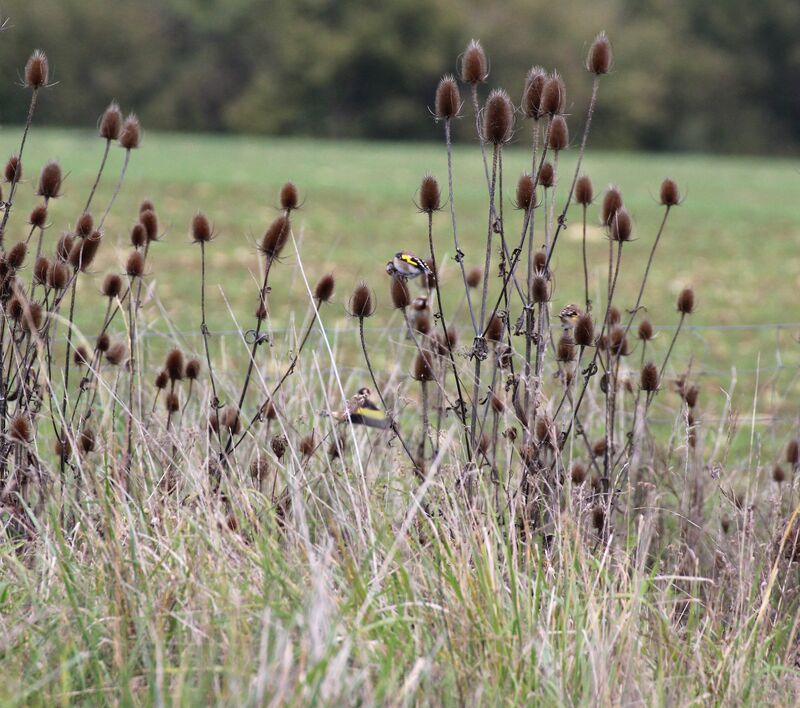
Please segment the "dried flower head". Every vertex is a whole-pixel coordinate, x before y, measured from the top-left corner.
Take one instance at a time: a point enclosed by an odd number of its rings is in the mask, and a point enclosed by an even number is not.
[[[194,243],[205,243],[211,241],[213,234],[213,230],[207,217],[201,212],[197,212],[192,219],[191,228],[192,237]]]
[[[177,348],[173,348],[168,354],[165,361],[165,369],[169,376],[171,381],[181,380],[184,375],[184,358],[182,352]]]
[[[177,391],[170,391],[167,395],[165,401],[165,406],[168,413],[175,413],[179,411],[180,407],[180,403]]]
[[[685,315],[689,315],[693,313],[695,305],[695,299],[693,290],[690,288],[684,288],[679,295],[677,303],[677,311]]]
[[[488,77],[488,61],[484,50],[479,41],[473,39],[468,46],[463,56],[461,70],[462,81],[469,84],[475,84],[484,82]]]
[[[148,241],[152,242],[158,240],[158,219],[156,213],[153,209],[147,209],[139,213],[139,223],[144,227]]]
[[[461,101],[459,89],[456,81],[454,77],[450,75],[446,75],[440,81],[437,87],[435,98],[435,114],[438,119],[448,120],[458,116],[461,105]]]
[[[119,142],[122,147],[127,150],[132,150],[139,147],[141,139],[141,127],[138,119],[134,114],[130,114],[125,119],[120,132],[119,138]]]
[[[299,207],[299,194],[296,186],[291,182],[286,182],[281,188],[279,196],[281,207],[288,212],[295,210]]]
[[[32,333],[40,330],[43,322],[43,309],[41,304],[34,302],[27,303],[21,322],[23,330],[29,333]]]
[[[543,115],[541,104],[544,87],[547,80],[547,73],[541,66],[534,66],[529,71],[527,75],[523,92],[522,103],[521,107],[525,115],[530,118],[537,120]]]
[[[312,433],[303,437],[300,441],[299,446],[299,450],[302,457],[309,457],[313,454],[315,447],[315,443],[313,431]]]
[[[778,463],[773,467],[772,476],[773,481],[780,485],[785,481],[786,477],[785,473],[782,467]]]
[[[586,206],[590,205],[593,200],[593,186],[590,178],[586,175],[582,175],[576,182],[575,193],[575,199],[577,203]]]
[[[619,356],[627,356],[629,353],[629,346],[627,337],[625,334],[625,328],[615,324],[611,329],[609,333],[609,344],[612,354]]]
[[[138,222],[132,227],[130,237],[131,244],[134,248],[139,249],[143,248],[147,243],[147,233],[145,228],[142,224]]]
[[[592,508],[591,514],[592,520],[592,526],[598,533],[602,532],[605,525],[605,511],[603,507],[599,505],[597,505]]]
[[[80,367],[89,364],[90,358],[87,348],[83,345],[80,345],[74,349],[73,356],[73,360],[76,366]]]
[[[121,342],[118,342],[111,345],[106,353],[106,358],[108,362],[114,366],[119,366],[125,359],[127,355],[127,350],[125,344]]]
[[[7,162],[4,169],[4,180],[9,183],[18,182],[22,179],[22,163],[17,155],[12,155]]]
[[[620,323],[621,319],[621,315],[620,311],[616,306],[612,306],[608,312],[608,324],[612,326]]]
[[[219,422],[222,429],[232,435],[238,435],[241,431],[241,421],[238,410],[234,407],[229,405],[224,408]]]
[[[40,256],[35,262],[33,270],[33,279],[36,284],[43,284],[47,282],[47,274],[50,267],[50,260],[43,256]]]
[[[572,467],[570,473],[572,484],[576,486],[582,485],[586,478],[586,467],[577,461]]]
[[[575,341],[568,333],[561,336],[557,345],[557,359],[559,362],[566,363],[574,361],[576,357],[575,346]]]
[[[157,375],[154,381],[154,385],[158,390],[162,390],[166,389],[169,383],[169,376],[166,370],[161,370]]]
[[[501,398],[494,393],[492,393],[490,397],[490,404],[493,411],[498,414],[502,414],[505,410],[505,404]]]
[[[800,446],[798,443],[797,439],[793,439],[788,442],[786,449],[786,462],[794,467],[800,463]]]
[[[140,214],[146,211],[151,211],[155,212],[156,210],[154,203],[151,199],[147,198],[142,200],[139,207],[139,212]]]
[[[274,260],[278,257],[288,241],[290,233],[290,223],[289,218],[285,215],[280,215],[271,223],[264,235],[260,246],[260,250],[268,260]]]
[[[28,60],[25,69],[25,84],[28,88],[37,89],[47,85],[49,76],[49,64],[46,54],[40,50],[35,50]]]
[[[75,229],[76,234],[81,237],[85,237],[91,234],[94,226],[94,222],[91,213],[85,212],[77,221]]]
[[[91,265],[98,251],[102,241],[102,235],[99,231],[95,231],[85,238],[77,240],[73,243],[69,256],[69,262],[75,270],[86,271]]]
[[[191,381],[194,381],[198,379],[200,374],[201,368],[201,363],[198,359],[194,358],[189,360],[186,364],[185,371],[186,378]]]
[[[629,213],[626,208],[620,207],[612,217],[610,234],[612,241],[623,242],[630,241],[632,234],[632,221]]]
[[[122,278],[116,274],[107,274],[104,280],[101,289],[101,293],[106,297],[112,299],[116,298],[121,294],[123,283]]]
[[[54,199],[59,197],[62,184],[62,172],[59,163],[55,161],[49,161],[43,168],[40,174],[38,189],[37,194],[47,199]]]
[[[95,344],[95,348],[98,352],[105,353],[109,349],[111,342],[110,337],[106,332],[98,336]]]
[[[144,272],[145,260],[143,253],[137,250],[133,250],[129,255],[126,261],[125,270],[127,276],[132,279],[143,277]]]
[[[318,303],[329,302],[333,294],[335,286],[335,280],[333,274],[328,274],[321,277],[317,283],[315,289],[314,296]]]
[[[611,184],[604,195],[601,212],[601,220],[604,225],[610,226],[616,213],[623,205],[622,195],[619,189]]]
[[[544,276],[539,274],[532,279],[532,299],[534,303],[544,303],[548,302],[550,298],[548,282]]]
[[[425,213],[431,214],[441,208],[441,199],[439,186],[437,180],[432,175],[428,174],[423,177],[419,192],[419,210]]]
[[[9,426],[9,431],[11,439],[19,443],[30,443],[33,439],[33,428],[29,416],[25,413],[17,413],[11,420]]]
[[[564,83],[557,71],[547,78],[542,91],[541,109],[544,114],[553,115],[562,113],[564,109],[566,100],[566,91]]]
[[[395,309],[403,309],[407,307],[411,304],[411,296],[407,285],[404,278],[392,277],[390,285],[392,302]]]
[[[122,114],[118,105],[116,102],[112,102],[106,109],[103,114],[100,121],[99,132],[100,137],[109,141],[114,141],[119,138],[122,125]]]
[[[375,310],[375,305],[373,296],[367,284],[362,280],[356,287],[351,297],[349,305],[350,314],[355,317],[361,319],[369,317],[373,315]]]
[[[434,378],[432,361],[429,353],[424,351],[419,351],[414,363],[413,378],[418,381],[432,381]]]
[[[41,204],[34,207],[31,212],[29,218],[29,224],[36,228],[44,229],[47,219],[47,206]]]
[[[270,442],[271,448],[273,452],[278,459],[282,459],[286,451],[287,445],[287,440],[285,436],[281,434],[273,437]]]
[[[659,381],[659,372],[657,367],[653,362],[649,362],[641,369],[640,382],[640,387],[643,391],[650,392],[658,391]]]
[[[483,277],[483,272],[481,268],[477,267],[473,267],[467,272],[466,277],[467,285],[471,288],[477,288],[481,284]]]
[[[644,319],[640,324],[638,328],[638,338],[643,341],[649,341],[653,339],[654,333],[653,327],[649,320]]]
[[[585,347],[592,346],[594,339],[594,324],[590,313],[583,313],[578,318],[576,323],[574,332],[575,342],[578,346]]]
[[[68,268],[64,263],[58,262],[52,262],[48,270],[47,277],[47,285],[52,289],[58,291],[63,290],[69,281],[70,277],[70,272]]]
[[[23,265],[27,251],[27,247],[26,242],[22,241],[15,244],[7,253],[7,262],[10,267],[14,269],[18,269]]]
[[[485,337],[490,341],[497,342],[502,341],[505,327],[504,321],[498,314],[493,314],[486,327]]]
[[[515,205],[517,209],[527,211],[536,206],[536,197],[534,180],[532,176],[524,172],[520,177],[517,184]]]
[[[551,122],[549,136],[549,146],[554,152],[558,152],[567,148],[569,143],[569,132],[566,120],[562,115],[555,115]]]
[[[417,315],[414,320],[414,329],[421,334],[426,335],[430,333],[432,326],[430,317],[424,312]]]
[[[586,67],[589,72],[598,76],[608,73],[613,63],[613,55],[610,42],[604,31],[598,34],[592,44],[589,50],[586,63]]]
[[[549,162],[545,162],[542,166],[539,173],[539,183],[546,189],[552,188],[555,183],[555,171],[553,165]]]
[[[514,121],[514,110],[513,105],[508,95],[504,90],[495,89],[490,92],[483,110],[483,138],[486,143],[497,145],[501,145],[509,141],[512,137]]]

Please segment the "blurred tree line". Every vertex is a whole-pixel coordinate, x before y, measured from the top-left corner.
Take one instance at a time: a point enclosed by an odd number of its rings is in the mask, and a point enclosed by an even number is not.
[[[427,114],[439,76],[456,70],[456,58],[471,37],[481,38],[492,62],[491,85],[505,87],[518,101],[527,68],[536,63],[561,70],[567,82],[570,111],[581,116],[590,84],[582,68],[585,51],[597,31],[605,28],[615,45],[615,73],[604,82],[593,144],[626,148],[788,152],[800,148],[800,2],[784,0],[552,0],[428,0],[4,0],[0,11],[9,24],[0,37],[0,119],[5,124],[22,122],[28,99],[18,85],[24,63],[32,48],[43,48],[50,58],[52,79],[58,82],[42,103],[39,122],[84,126],[93,122],[112,97],[141,116],[145,128],[379,138],[429,138],[439,134]]]

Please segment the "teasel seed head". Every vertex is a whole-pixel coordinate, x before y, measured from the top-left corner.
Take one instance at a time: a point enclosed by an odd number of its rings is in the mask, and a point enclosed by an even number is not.
[[[488,453],[490,446],[491,441],[489,435],[486,433],[482,433],[479,438],[478,445],[479,452],[484,455]]]
[[[184,360],[183,353],[177,348],[173,348],[168,354],[165,361],[165,369],[169,376],[171,381],[177,381],[182,379],[184,375]]]
[[[161,370],[155,378],[154,383],[156,389],[161,390],[166,389],[169,383],[169,376],[166,370]]]
[[[690,288],[684,288],[679,295],[677,303],[677,311],[685,315],[690,315],[693,313],[695,306],[695,302],[694,291]]]
[[[435,114],[438,120],[448,120],[457,117],[460,111],[461,105],[461,99],[459,89],[455,78],[451,75],[445,75],[440,81],[436,89],[435,102]]]
[[[496,342],[502,341],[505,327],[504,319],[495,313],[491,318],[486,328],[486,337],[489,341]]]
[[[562,113],[564,109],[566,100],[566,91],[564,83],[557,71],[546,79],[542,92],[541,109],[544,114],[553,115]]]
[[[145,260],[143,253],[137,250],[133,250],[129,255],[126,262],[125,269],[126,275],[131,279],[141,278],[144,274]]]
[[[564,334],[559,339],[557,347],[557,361],[564,363],[568,363],[574,361],[576,357],[575,346],[575,341],[569,334]]]
[[[539,178],[539,184],[546,189],[552,188],[555,183],[555,171],[553,165],[549,162],[545,162],[540,169]]]
[[[610,235],[612,240],[618,242],[625,242],[630,241],[632,234],[632,221],[629,212],[624,207],[620,207],[612,217]]]
[[[59,291],[64,289],[69,281],[70,277],[70,272],[68,267],[63,263],[57,261],[50,264],[47,275],[47,286],[54,290]]]
[[[119,142],[122,147],[129,151],[139,147],[141,140],[141,127],[138,118],[133,114],[129,114],[123,122],[119,136]]]
[[[54,199],[59,197],[62,184],[62,173],[61,168],[58,162],[51,160],[45,164],[40,174],[37,195],[41,196],[47,199]]]
[[[33,278],[35,283],[40,284],[45,284],[47,281],[47,274],[51,264],[49,260],[44,256],[40,256],[35,262],[33,270]]]
[[[785,481],[786,477],[785,473],[782,467],[778,463],[773,467],[772,476],[773,481],[780,485]]]
[[[534,253],[534,258],[533,269],[535,273],[542,275],[546,275],[547,259],[547,254],[544,247],[543,247]]]
[[[786,462],[794,467],[800,463],[800,446],[798,443],[797,439],[793,439],[788,442],[786,449]]]
[[[268,421],[276,420],[277,416],[277,411],[275,406],[272,401],[268,401],[261,407],[261,416]]]
[[[609,333],[609,343],[612,353],[617,356],[627,356],[630,352],[627,336],[625,334],[625,328],[615,324],[611,329]]]
[[[679,189],[676,182],[670,178],[666,178],[662,182],[660,189],[660,203],[664,206],[670,207],[679,205],[681,200]]]
[[[139,213],[139,223],[144,227],[148,242],[158,241],[158,218],[155,211],[152,209],[147,209]]]
[[[41,329],[43,321],[43,309],[41,304],[34,302],[28,303],[23,317],[21,323],[23,330],[29,333],[35,332]]]
[[[505,410],[505,405],[504,401],[493,392],[490,396],[490,404],[493,411],[497,414],[502,414]]]
[[[658,390],[659,384],[659,372],[657,366],[652,362],[647,362],[641,370],[640,381],[640,387],[643,391],[650,392],[654,392]]]
[[[466,275],[466,279],[468,287],[472,288],[476,288],[481,284],[483,277],[483,272],[481,268],[477,267],[473,267],[468,271]]]
[[[41,204],[34,207],[31,212],[29,218],[29,224],[36,228],[44,229],[47,219],[47,206]]]
[[[147,233],[145,228],[142,224],[138,222],[132,227],[130,237],[131,245],[136,249],[142,249],[147,243]]]
[[[123,285],[122,278],[118,275],[113,273],[106,275],[101,288],[102,295],[110,299],[116,298],[121,294]]]
[[[621,315],[620,310],[616,306],[612,306],[609,310],[608,315],[608,324],[612,326],[620,324],[621,319]]]
[[[549,147],[555,152],[559,152],[567,148],[569,143],[569,133],[566,119],[561,115],[556,115],[553,119],[550,126],[549,141]]]
[[[547,80],[547,73],[541,66],[534,66],[529,71],[527,75],[523,92],[522,103],[521,107],[525,115],[530,118],[537,120],[543,115],[541,104],[544,87]]]
[[[549,439],[551,423],[546,415],[541,415],[536,419],[535,428],[535,437],[540,441],[545,441]]]
[[[351,315],[360,319],[368,318],[374,314],[375,306],[373,295],[366,282],[361,281],[356,287],[351,297],[349,305],[349,310]]]
[[[423,335],[429,334],[432,328],[431,320],[429,316],[425,313],[421,313],[415,318],[414,325],[414,329],[419,333]]]
[[[119,366],[125,359],[127,355],[127,350],[125,344],[121,342],[116,342],[109,347],[106,353],[106,359],[112,366]]]
[[[17,155],[12,155],[8,160],[5,166],[4,173],[4,180],[9,183],[21,181],[23,172],[22,171],[22,164]]]
[[[199,377],[201,369],[201,363],[198,359],[194,358],[188,361],[185,368],[185,374],[187,379],[191,381],[196,381]]]
[[[13,296],[9,301],[7,307],[7,314],[15,321],[20,320],[23,316],[25,311],[26,303],[22,294],[18,293]]]
[[[180,407],[180,403],[178,395],[176,391],[170,391],[167,395],[165,401],[165,406],[169,414],[170,413],[175,413],[179,411]]]
[[[390,286],[392,302],[395,309],[404,309],[411,304],[411,296],[407,285],[404,279],[399,277],[392,277]]]
[[[22,241],[15,244],[7,253],[7,261],[9,266],[14,269],[19,269],[24,263],[27,252],[27,246],[25,242]]]
[[[479,41],[473,39],[468,46],[463,56],[461,68],[462,81],[469,84],[476,84],[485,82],[489,75],[488,62],[484,49]]]
[[[687,405],[690,409],[694,409],[697,405],[699,394],[699,388],[694,385],[687,388],[683,396],[683,397]]]
[[[611,184],[604,195],[601,212],[601,220],[604,225],[610,226],[616,213],[623,205],[622,195],[619,189]]]
[[[75,241],[70,249],[69,260],[70,264],[74,269],[84,272],[90,267],[95,258],[101,244],[102,238],[102,234],[98,231],[93,231],[88,237]]]
[[[575,331],[574,335],[576,344],[581,347],[586,347],[594,345],[594,324],[590,313],[584,313],[579,316],[575,326]]]
[[[507,93],[500,89],[495,89],[490,92],[483,110],[483,120],[482,129],[484,141],[495,146],[501,145],[509,141],[513,135],[514,115],[513,105]]]
[[[28,60],[25,69],[25,83],[26,87],[36,90],[47,85],[49,76],[49,63],[46,54],[41,50],[35,50]]]
[[[450,342],[451,347],[455,348],[459,337],[457,328],[452,324],[447,327],[447,336]]]
[[[148,198],[144,198],[140,204],[139,209],[139,214],[140,214],[146,211],[150,211],[157,212],[153,201]]]
[[[333,274],[329,274],[322,276],[315,286],[314,296],[318,303],[329,302],[333,294],[335,287],[335,280]]]
[[[649,320],[644,319],[639,325],[637,335],[640,340],[645,341],[649,341],[653,339],[654,333],[653,327]]]
[[[587,58],[586,67],[589,72],[598,76],[608,73],[613,63],[613,56],[611,44],[604,30],[597,35],[590,48]]]
[[[309,457],[313,454],[315,447],[315,441],[313,432],[301,438],[299,445],[299,449],[301,456],[305,458]]]
[[[290,181],[282,186],[279,197],[281,206],[288,213],[299,208],[299,194],[296,185]]]
[[[213,236],[213,229],[207,217],[201,212],[197,212],[192,219],[191,228],[192,237],[194,243],[206,243],[212,240]]]
[[[63,232],[59,238],[56,245],[55,252],[56,257],[59,261],[66,262],[69,257],[73,242],[73,236],[67,232]]]
[[[262,239],[260,250],[268,260],[274,260],[278,257],[288,241],[290,233],[290,223],[289,218],[285,215],[280,215],[269,226]]]
[[[111,344],[110,337],[106,332],[98,336],[95,344],[95,348],[98,352],[103,353],[107,352]]]
[[[73,360],[75,365],[79,367],[89,364],[90,358],[89,352],[84,345],[80,345],[74,349],[73,356]]]
[[[526,211],[536,207],[536,194],[534,186],[534,180],[532,176],[524,172],[520,177],[517,184],[515,206],[518,209]]]
[[[241,431],[241,420],[237,409],[230,405],[223,409],[220,419],[220,424],[223,431],[228,431],[233,435],[238,435]]]
[[[271,448],[277,459],[281,460],[285,454],[287,447],[287,438],[281,434],[279,435],[273,436],[270,442]]]
[[[11,420],[9,426],[10,438],[16,442],[25,444],[33,441],[33,428],[29,416],[25,413],[17,413]]]
[[[119,137],[122,125],[122,114],[118,105],[116,102],[112,102],[106,109],[103,114],[100,121],[99,132],[100,137],[108,141],[116,141]]]
[[[413,378],[418,381],[432,381],[434,378],[432,361],[429,353],[424,351],[418,352],[418,353],[414,363]]]
[[[570,474],[572,483],[575,486],[580,486],[585,481],[586,477],[586,470],[585,466],[578,462],[577,462],[572,466]]]
[[[94,225],[93,217],[90,213],[86,212],[79,218],[76,224],[75,231],[78,236],[83,238],[88,236],[92,233]]]
[[[423,177],[419,192],[419,210],[430,215],[441,208],[441,199],[439,186],[437,180],[432,175],[428,174]]]
[[[598,533],[602,532],[605,525],[605,511],[601,505],[595,505],[592,509],[591,513],[592,521],[592,526]]]
[[[542,274],[536,274],[532,281],[532,290],[531,290],[533,302],[538,304],[548,302],[550,298],[549,287],[547,280]]]
[[[582,175],[576,182],[575,193],[575,199],[577,203],[586,206],[590,205],[593,200],[593,186],[590,178],[586,175]]]

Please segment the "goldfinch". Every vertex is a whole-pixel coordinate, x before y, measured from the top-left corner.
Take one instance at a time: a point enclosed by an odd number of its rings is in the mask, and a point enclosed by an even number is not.
[[[571,303],[562,309],[559,316],[562,324],[562,328],[565,333],[573,333],[576,324],[582,313],[581,309],[577,306]]]
[[[411,252],[402,251],[395,254],[394,258],[387,263],[386,269],[387,273],[409,279],[415,278],[423,274],[428,274],[431,272],[426,263]]]
[[[354,425],[364,425],[368,427],[383,429],[388,428],[390,424],[389,419],[385,412],[379,409],[370,399],[371,391],[365,387],[358,390],[357,394],[347,401],[344,411],[336,412],[330,415],[338,422],[344,422],[348,420]]]

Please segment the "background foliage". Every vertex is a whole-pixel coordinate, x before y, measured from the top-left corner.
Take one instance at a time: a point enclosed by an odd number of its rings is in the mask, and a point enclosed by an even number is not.
[[[361,0],[6,0],[0,9],[10,28],[0,37],[0,102],[4,124],[23,121],[27,95],[17,87],[21,61],[35,46],[47,49],[55,78],[64,86],[82,86],[82,91],[53,90],[38,118],[52,124],[85,125],[96,118],[111,96],[139,114],[148,128],[370,138],[433,138],[438,134],[430,122],[421,119],[442,71],[472,36],[482,39],[496,68],[491,83],[508,88],[517,101],[528,66],[548,59],[567,76],[571,112],[581,115],[586,88],[580,58],[597,30],[606,28],[615,45],[618,72],[609,84],[592,144],[608,147],[746,152],[797,152],[800,141],[800,4],[782,0],[613,0],[566,0],[556,3],[539,0],[384,0],[380,4]]]

